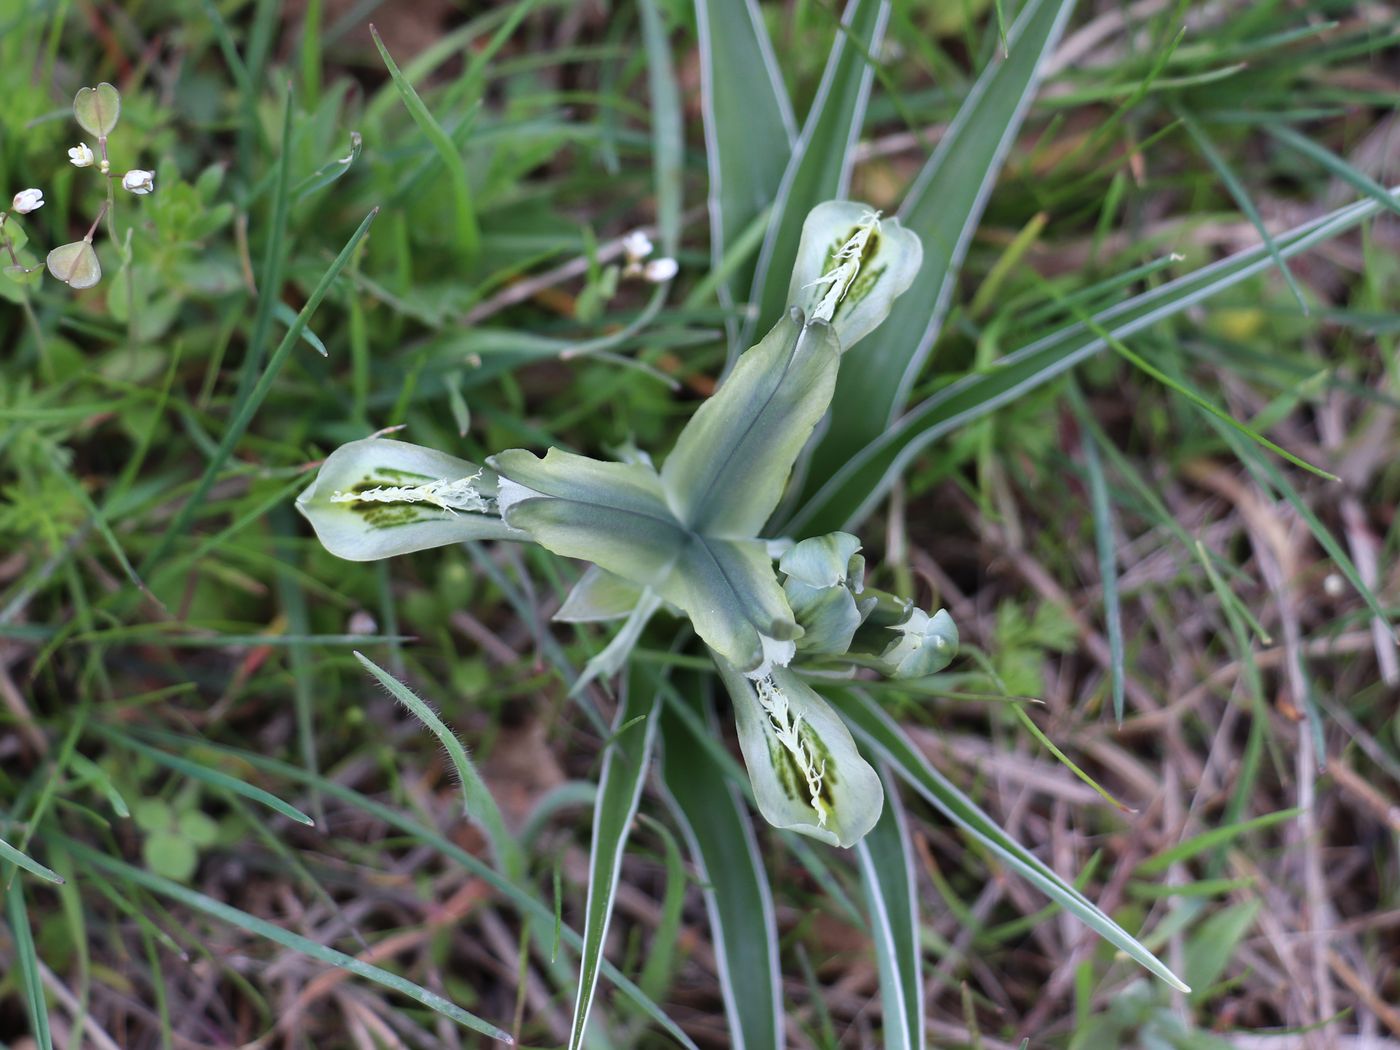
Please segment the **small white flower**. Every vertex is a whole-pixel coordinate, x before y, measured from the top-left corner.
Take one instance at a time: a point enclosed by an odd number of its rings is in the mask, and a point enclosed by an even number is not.
[[[663,283],[672,279],[677,275],[679,267],[677,262],[674,258],[663,257],[647,261],[642,271],[644,279],[653,283]]]
[[[153,191],[154,172],[138,169],[133,169],[125,174],[122,179],[122,187],[135,195],[146,195]]]
[[[29,188],[19,192],[13,197],[12,206],[14,211],[22,215],[28,214],[43,206],[44,202],[42,191],[36,188]]]
[[[79,168],[85,168],[93,165],[95,160],[94,153],[86,143],[80,142],[78,146],[69,148],[67,152],[72,165]]]
[[[623,240],[623,248],[629,263],[637,263],[651,254],[654,249],[653,244],[645,232],[639,229],[631,232]]]

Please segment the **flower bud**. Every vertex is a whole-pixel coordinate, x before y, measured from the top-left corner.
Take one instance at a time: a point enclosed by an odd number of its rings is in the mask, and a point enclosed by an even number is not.
[[[127,172],[122,179],[122,187],[135,195],[146,195],[153,191],[154,172],[138,169],[134,169]]]
[[[643,278],[652,283],[663,283],[671,280],[677,275],[679,267],[675,258],[663,257],[648,261],[643,268]]]
[[[905,622],[890,629],[900,633],[900,637],[881,654],[880,662],[888,676],[900,679],[920,677],[936,673],[946,667],[956,655],[959,641],[957,629],[947,610],[940,610],[932,616],[922,610],[914,608]]]
[[[94,153],[85,142],[80,142],[78,146],[69,148],[67,152],[72,165],[79,168],[85,168],[93,165],[95,161]]]
[[[21,191],[13,197],[12,206],[14,211],[22,215],[28,214],[43,206],[44,202],[42,191],[36,188],[29,188]]]

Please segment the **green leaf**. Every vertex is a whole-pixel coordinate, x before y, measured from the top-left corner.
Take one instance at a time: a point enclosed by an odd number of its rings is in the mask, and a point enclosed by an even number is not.
[[[1215,983],[1234,957],[1241,941],[1252,926],[1262,906],[1259,899],[1249,899],[1225,908],[1209,917],[1194,931],[1185,948],[1183,970],[1197,992],[1193,999],[1200,1001]]]
[[[924,249],[923,262],[912,288],[878,332],[843,369],[834,403],[850,410],[834,412],[829,430],[815,451],[807,489],[809,498],[829,475],[880,436],[903,409],[910,388],[939,334],[961,263],[1001,167],[1037,89],[1039,69],[1059,39],[1074,5],[1073,0],[1029,0],[1007,35],[1008,55],[993,60],[973,87],[955,119],[906,196],[898,218],[919,237]]]
[[[2,839],[0,839],[0,862],[7,862],[15,865],[48,882],[56,884],[63,884],[64,880],[61,876],[44,865],[34,860]]]
[[[102,139],[108,136],[118,123],[121,109],[120,94],[112,84],[104,82],[95,87],[83,87],[76,93],[73,104],[74,116],[81,127],[92,135]]]
[[[298,496],[295,506],[313,527],[321,543],[335,556],[355,561],[369,561],[468,540],[524,538],[493,512],[498,487],[495,476],[478,465],[427,448],[387,438],[370,438],[344,444],[327,458],[313,483]]]
[[[162,559],[176,539],[182,535],[200,509],[219,472],[246,430],[253,416],[269,392],[282,366],[318,307],[368,231],[379,211],[376,207],[365,217],[318,282],[291,326],[269,359],[265,368],[246,399],[241,402],[192,494],[182,506],[140,566],[140,573],[144,575]]]
[[[135,867],[74,840],[64,838],[65,846],[77,857],[97,868],[226,923],[320,962],[342,969],[409,998],[463,1026],[510,1045],[515,1044],[509,1033],[465,1010],[441,996],[405,978],[323,945],[158,875]]]
[[[22,879],[9,878],[5,890],[7,917],[19,984],[29,1019],[31,1032],[40,1050],[54,1050],[39,963],[24,897]]]
[[[776,668],[758,681],[745,677],[720,658],[715,662],[733,702],[739,742],[760,813],[770,823],[847,849],[861,839],[880,816],[884,793],[878,775],[859,753],[848,729],[830,705],[797,674],[785,668]]]
[[[198,866],[198,852],[194,844],[174,830],[161,830],[149,834],[142,846],[142,858],[147,866],[158,875],[180,882],[188,882]]]
[[[46,257],[46,266],[52,275],[77,290],[93,287],[100,281],[102,273],[100,263],[92,244],[85,240],[60,245],[51,250]]]
[[[1081,893],[1007,835],[961,791],[934,768],[914,744],[868,695],[856,690],[832,690],[831,700],[861,736],[899,775],[933,805],[1044,894],[1168,984],[1182,991],[1190,991],[1166,966]]]
[[[430,706],[390,674],[356,650],[353,655],[364,668],[438,738],[446,751],[457,774],[463,797],[463,813],[485,831],[495,856],[503,869],[513,877],[521,877],[525,869],[525,863],[515,839],[508,831],[495,800],[457,736],[444,724]]]
[[[1099,571],[1104,598],[1105,619],[1110,655],[1110,674],[1113,712],[1116,721],[1120,726],[1123,720],[1125,692],[1124,643],[1118,584],[1115,522],[1097,442],[1098,433],[1086,427],[1081,442],[1089,485]],[[1087,415],[1087,408],[1075,389],[1071,403],[1081,418]]]
[[[231,792],[258,803],[300,824],[314,827],[314,821],[302,811],[262,789],[221,771],[188,758],[170,754],[134,739],[114,729],[99,724],[94,726],[99,733],[123,747],[140,754],[167,768],[220,790]],[[154,826],[156,817],[146,816],[148,823]],[[143,806],[143,811],[153,812],[154,807]],[[146,801],[159,803],[159,799]]]
[[[862,128],[875,69],[868,57],[880,50],[890,9],[889,0],[850,0],[837,33],[817,92],[789,160],[773,206],[771,219],[758,261],[751,298],[759,311],[745,327],[745,335],[769,329],[795,300],[789,296],[787,276],[793,269],[803,228],[809,212],[821,202],[847,195],[855,147]]]
[[[922,1050],[925,1045],[923,980],[921,975],[920,928],[912,848],[904,809],[887,770],[881,771],[885,790],[885,807],[874,827],[855,847],[867,904],[879,974],[883,1023],[883,1045],[886,1050]]]
[[[777,934],[772,895],[752,826],[716,759],[687,724],[668,704],[661,717],[663,782],[668,800],[695,864],[709,921],[726,1016],[729,1024],[729,1046],[735,1050],[780,1050],[783,1019]]]
[[[701,0],[695,6],[699,40],[702,108],[708,168],[712,266],[719,270],[729,247],[774,199],[782,181],[796,135],[790,106],[756,0]],[[735,264],[728,278],[719,283],[721,302],[730,306],[736,293],[745,294],[752,283],[753,263]]]
[[[787,302],[802,309],[808,317],[829,318],[843,354],[887,319],[896,300],[911,286],[922,266],[923,250],[919,236],[895,219],[881,219],[866,205],[851,201],[828,201],[813,208],[805,220],[786,295]],[[863,402],[837,401],[837,416],[866,414]],[[839,299],[833,310],[830,302]]]
[[[646,687],[649,679],[644,671],[632,674],[613,724],[613,735],[605,751],[593,817],[589,875],[580,980],[568,1049],[581,1048],[599,976],[599,968],[628,835],[637,809],[655,735],[660,693]]]
[[[797,458],[830,401],[836,378],[839,349],[831,327],[824,324],[803,325],[802,315],[795,310],[780,321],[762,341],[745,353],[715,394],[704,402],[688,422],[660,473],[670,505],[681,522],[707,535],[747,538],[758,535],[777,504]]]
[[[402,73],[382,41],[375,27],[371,24],[369,32],[410,116],[428,139],[448,172],[453,198],[458,247],[469,264],[474,260],[480,248],[480,229],[468,171],[456,145],[430,112],[410,82]]]
[[[783,528],[794,535],[811,535],[853,527],[869,513],[899,477],[907,464],[934,440],[1040,386],[1107,347],[1098,329],[1120,340],[1250,278],[1273,265],[1269,251],[1257,245],[1097,313],[1090,321],[1073,324],[1036,340],[996,362],[988,371],[970,374],[940,390],[827,473],[814,466],[811,493],[801,508]],[[1279,253],[1286,259],[1347,231],[1381,210],[1379,202],[1366,201],[1343,207],[1274,238]],[[842,374],[860,370],[858,361],[847,361]]]

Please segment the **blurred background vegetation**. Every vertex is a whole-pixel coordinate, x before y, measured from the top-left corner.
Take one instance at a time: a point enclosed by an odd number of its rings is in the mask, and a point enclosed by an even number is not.
[[[349,565],[322,551],[290,505],[317,462],[338,444],[396,425],[405,439],[478,460],[501,447],[664,448],[725,367],[727,319],[709,259],[695,12],[681,0],[662,3],[685,118],[680,282],[640,326],[652,287],[608,273],[626,233],[656,220],[647,66],[637,8],[622,2],[0,0],[0,197],[40,186],[49,203],[21,223],[34,251],[83,236],[104,195],[67,161],[76,88],[107,79],[124,96],[113,164],[156,171],[154,195],[118,199],[117,242],[98,236],[105,280],[89,292],[0,280],[0,839],[66,880],[59,886],[0,857],[0,1045],[38,1046],[31,989],[43,986],[54,1046],[487,1046],[423,1004],[436,993],[541,1047],[566,1040],[573,978],[522,934],[518,902],[467,864],[483,848],[436,741],[365,676],[350,651],[359,647],[433,703],[471,751],[528,853],[518,894],[579,927],[587,891],[590,791],[606,741],[568,698],[560,666],[581,666],[607,636],[547,623],[576,570],[537,552],[484,548]],[[939,769],[1189,980],[1189,997],[1153,983],[911,798],[931,1046],[1400,1048],[1400,671],[1387,618],[1398,613],[1400,223],[1386,215],[1160,323],[945,436],[917,458],[863,534],[880,583],[953,611],[968,651],[935,698],[882,688],[881,697]],[[1400,19],[1387,3],[1082,0],[995,185],[919,389],[927,395],[1078,317],[1400,182]],[[940,139],[1016,13],[1011,0],[907,0],[893,5],[850,195],[889,210]],[[882,1046],[877,971],[850,864],[791,852],[765,825],[759,831],[775,894],[791,1047]],[[607,956],[701,1046],[730,1046],[706,914],[664,808],[647,792],[625,867]],[[799,116],[813,97],[840,15],[833,2],[788,0],[761,6]],[[379,214],[282,368],[260,389],[269,355],[336,256],[374,208]],[[597,1009],[610,1046],[672,1045],[628,1000],[605,988]],[[1181,393],[1188,388],[1341,481],[1311,475],[1257,447]],[[432,115],[429,130],[406,109],[367,28],[370,21]],[[1108,803],[1026,730],[1025,716],[1120,804]],[[1121,638],[1126,717],[1112,720],[1113,637]],[[334,950],[380,968],[387,981],[348,979]]]

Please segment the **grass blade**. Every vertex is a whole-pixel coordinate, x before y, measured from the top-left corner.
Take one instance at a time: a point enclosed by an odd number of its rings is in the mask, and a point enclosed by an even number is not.
[[[122,747],[148,757],[158,764],[222,791],[227,791],[261,804],[283,816],[306,826],[315,826],[312,818],[297,808],[266,791],[228,774],[195,761],[159,750],[102,725],[93,725],[97,732]]]
[[[880,768],[885,790],[885,806],[874,828],[855,847],[868,908],[878,966],[883,1018],[883,1044],[887,1050],[922,1050],[925,1045],[923,986],[919,945],[919,922],[912,848],[904,808],[887,767]]]
[[[1172,987],[1185,992],[1190,989],[1133,937],[1065,880],[1008,836],[962,792],[934,768],[891,719],[865,693],[831,689],[826,695],[845,716],[858,735],[894,767],[895,771],[933,805],[1044,894]]]
[[[889,0],[852,0],[848,4],[814,100],[785,171],[772,210],[772,216],[757,265],[751,298],[760,312],[744,326],[744,334],[732,350],[737,353],[748,345],[754,331],[767,332],[786,308],[789,280],[806,214],[820,202],[846,196],[855,144],[861,132],[874,72],[869,56],[879,48],[889,16]]]
[[[1388,210],[1400,214],[1400,203],[1385,187],[1318,143],[1283,125],[1267,122],[1262,127],[1279,141],[1319,163],[1331,173],[1379,203]]]
[[[594,811],[580,981],[568,1047],[572,1050],[582,1047],[599,974],[599,965],[610,920],[628,834],[637,809],[654,741],[659,694],[655,690],[639,688],[648,682],[644,672],[629,675],[626,692],[615,719],[612,738],[606,749]]]
[[[1114,517],[1108,494],[1107,484],[1095,432],[1084,428],[1081,444],[1090,492],[1090,501],[1095,533],[1096,549],[1104,602],[1106,630],[1110,654],[1110,673],[1112,701],[1115,720],[1120,726],[1124,718],[1125,691],[1124,644],[1118,581]],[[1081,419],[1089,413],[1077,390],[1071,384],[1071,403]]]
[[[1177,110],[1176,115],[1182,122],[1201,154],[1215,171],[1238,206],[1259,234],[1304,314],[1310,311],[1302,290],[1288,265],[1279,252],[1248,192],[1226,160],[1196,120],[1184,110]]]
[[[812,472],[820,485],[784,528],[789,535],[805,536],[855,527],[888,491],[910,460],[932,441],[1046,383],[1105,348],[1108,342],[1094,331],[1095,326],[1120,340],[1248,279],[1273,264],[1267,249],[1257,245],[1095,314],[1090,323],[1076,323],[1030,343],[997,362],[991,370],[967,375],[937,392],[827,474]],[[1382,210],[1378,202],[1364,201],[1338,209],[1276,238],[1279,251],[1286,259],[1348,231]]]
[[[1008,35],[1009,54],[985,70],[962,105],[955,120],[907,194],[898,218],[923,240],[924,262],[912,288],[898,301],[883,325],[857,348],[839,377],[829,429],[815,450],[808,476],[813,486],[879,436],[902,411],[911,386],[939,334],[963,258],[1006,156],[1039,85],[1038,70],[1060,37],[1074,4],[1073,0],[1030,0]]]
[[[320,962],[342,969],[406,996],[450,1020],[509,1045],[515,1043],[509,1033],[465,1010],[443,997],[403,977],[311,940],[158,875],[135,867],[66,837],[63,843],[75,856],[95,867],[224,922]]]
[[[368,231],[379,211],[376,207],[368,214],[323,275],[269,360],[263,373],[247,398],[236,411],[217,449],[192,493],[163,532],[153,549],[142,562],[139,572],[143,577],[167,553],[173,541],[185,531],[204,502],[220,470],[245,432],[253,416],[269,392],[285,361],[318,307]]]
[[[692,731],[668,706],[662,716],[663,756],[662,773],[667,796],[697,868],[709,919],[733,1050],[778,1050],[782,1045],[782,1008],[776,926],[772,896],[751,823],[714,759]]]
[[[523,876],[525,863],[515,839],[506,828],[498,805],[457,736],[441,720],[430,706],[390,674],[356,650],[353,656],[393,697],[401,703],[438,738],[446,751],[458,776],[463,795],[465,815],[479,823],[488,836],[498,861],[509,875],[518,878]]]
[[[701,73],[701,96],[708,168],[712,268],[719,268],[729,246],[776,197],[796,136],[792,111],[756,0],[701,0],[696,5]],[[735,266],[731,277],[719,283],[720,302],[727,307],[734,302],[734,290],[748,290],[755,266],[745,261]],[[731,336],[738,333],[731,319]]]
[[[31,1031],[39,1050],[52,1050],[53,1046],[37,953],[24,899],[22,881],[18,878],[11,878],[6,889],[6,908],[20,984],[30,1022]]]
[[[467,169],[458,149],[446,132],[432,115],[411,83],[402,73],[382,41],[376,28],[371,24],[369,28],[375,45],[410,116],[431,143],[448,172],[453,195],[457,240],[467,265],[474,263],[480,248],[480,230]]]
[[[17,866],[46,881],[56,884],[63,884],[65,879],[44,865],[34,860],[2,839],[0,839],[0,863],[8,862]]]
[[[435,830],[420,824],[396,810],[339,783],[262,754],[220,745],[206,745],[245,761],[257,768],[316,790],[326,797],[336,799],[430,846],[488,884],[523,915],[546,929],[554,929],[555,915],[553,909],[535,898],[518,882],[502,874],[478,857],[466,851]],[[601,963],[602,974],[680,1045],[690,1050],[699,1050],[693,1040],[650,998],[612,964],[604,958]],[[145,735],[174,747],[190,745],[190,738],[157,730],[146,730]],[[570,926],[560,924],[561,939],[575,949],[582,949],[582,936]]]

